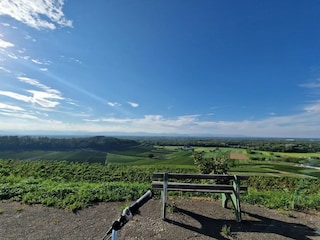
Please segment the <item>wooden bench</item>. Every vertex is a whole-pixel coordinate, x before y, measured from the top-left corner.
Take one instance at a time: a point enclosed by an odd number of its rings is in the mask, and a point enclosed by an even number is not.
[[[211,174],[192,174],[170,173],[153,173],[152,190],[161,190],[162,194],[162,219],[166,219],[167,195],[167,191],[176,191],[195,192],[218,193],[222,193],[222,206],[226,209],[228,200],[231,201],[235,212],[236,220],[241,223],[241,214],[240,197],[240,193],[247,191],[247,187],[240,185],[241,180],[246,180],[250,177],[246,176]],[[214,180],[214,183],[200,183],[204,180]],[[199,181],[196,183],[189,183],[195,180]],[[172,180],[180,180],[178,182]]]

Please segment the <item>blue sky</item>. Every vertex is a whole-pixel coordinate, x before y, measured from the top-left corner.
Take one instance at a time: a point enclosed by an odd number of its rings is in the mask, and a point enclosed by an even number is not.
[[[267,1],[167,0],[116,0],[77,1],[51,0],[1,0],[0,5],[0,133],[27,134],[130,134],[171,135],[179,134],[196,135],[270,137],[320,137],[320,1],[271,0]]]

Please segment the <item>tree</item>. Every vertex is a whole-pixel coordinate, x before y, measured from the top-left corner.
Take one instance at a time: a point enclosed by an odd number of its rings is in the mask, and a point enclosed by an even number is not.
[[[204,174],[226,174],[229,170],[228,162],[230,158],[230,153],[228,152],[224,152],[220,151],[214,154],[214,156],[210,158],[205,158],[203,152],[195,152],[194,155],[194,161],[196,165],[197,165],[200,172]]]

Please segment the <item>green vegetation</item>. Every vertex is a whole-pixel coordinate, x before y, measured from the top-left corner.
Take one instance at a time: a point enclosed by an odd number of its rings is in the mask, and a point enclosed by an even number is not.
[[[221,234],[227,237],[230,237],[231,235],[231,227],[226,224],[225,223],[222,227],[220,233],[221,231]]]
[[[0,199],[11,199],[31,204],[40,203],[45,205],[76,210],[85,207],[94,202],[125,201],[136,199],[144,193],[150,186],[152,173],[160,171],[181,172],[195,172],[196,169],[187,168],[167,167],[138,167],[119,165],[113,165],[105,166],[100,164],[78,163],[72,163],[53,161],[27,161],[0,160]],[[320,210],[320,179],[303,178],[283,177],[251,176],[248,182],[249,190],[248,194],[243,195],[243,200],[250,203],[264,205],[273,208],[296,209],[313,209]],[[218,197],[211,194],[204,194],[203,196]],[[192,196],[190,193],[183,196]]]
[[[48,206],[52,206],[74,210],[84,207],[93,202],[123,201],[136,199],[144,193],[150,186],[152,173],[156,171],[169,171],[166,167],[151,168],[145,167],[129,167],[121,165],[107,165],[83,163],[69,163],[65,161],[29,161],[7,160],[0,160],[0,199],[11,199],[31,204],[40,203]],[[173,170],[177,172],[187,172],[186,168],[174,168]]]
[[[59,139],[28,137],[0,137],[0,172],[0,199],[10,199],[31,204],[39,203],[49,206],[69,209],[73,211],[87,206],[95,202],[122,201],[135,200],[151,187],[151,177],[153,172],[170,172],[193,173],[200,171],[219,173],[219,171],[250,176],[248,183],[249,191],[242,196],[242,201],[274,208],[289,209],[311,209],[320,210],[320,170],[315,168],[320,166],[319,149],[320,141],[301,141],[295,142],[284,140],[264,140],[192,139],[160,139],[156,138],[152,139],[139,138],[130,140],[101,137],[87,138],[69,138]],[[179,194],[172,192],[173,196],[192,196],[196,193],[189,193]],[[219,195],[205,193],[200,196],[217,198]],[[278,149],[276,153],[267,149]],[[289,148],[297,152],[286,152]]]
[[[195,152],[194,157],[195,163],[198,167],[199,171],[204,174],[227,174],[229,170],[229,167],[228,162],[230,159],[229,152],[224,152],[221,151],[217,152],[209,158],[204,156],[203,152]]]

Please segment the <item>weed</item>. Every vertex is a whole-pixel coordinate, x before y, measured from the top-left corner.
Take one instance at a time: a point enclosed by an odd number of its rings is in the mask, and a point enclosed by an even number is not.
[[[222,235],[227,236],[231,236],[231,227],[226,224],[224,224],[221,229],[221,231],[220,231]]]
[[[277,209],[277,211],[281,214],[286,216],[290,218],[296,218],[290,211],[283,209]]]
[[[0,214],[3,214],[4,211],[1,207],[0,210]]]
[[[178,208],[175,202],[174,202],[170,204],[169,203],[167,207],[168,211],[168,212],[173,213],[179,212]]]
[[[58,219],[54,219],[53,222],[56,226],[57,225],[59,224],[59,220]]]
[[[15,212],[20,212],[24,211],[24,207],[20,207],[15,209],[17,211]]]

